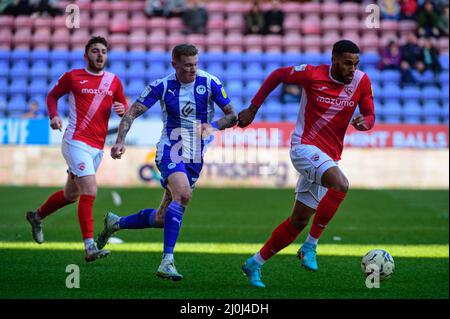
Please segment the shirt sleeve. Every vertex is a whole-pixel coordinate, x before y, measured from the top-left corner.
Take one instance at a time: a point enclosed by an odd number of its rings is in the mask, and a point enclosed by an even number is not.
[[[124,94],[123,85],[119,77],[117,75],[116,77],[118,84],[114,94],[114,102],[118,102],[122,103],[125,107],[125,111],[127,111],[129,106],[128,105],[126,98]]]
[[[360,99],[359,104],[360,113],[364,116],[367,128],[369,130],[374,126],[375,120],[374,104],[373,97],[373,92],[370,79],[366,74],[362,80],[361,87],[362,90]]]
[[[49,117],[51,119],[56,116],[58,116],[57,106],[57,102],[60,97],[70,92],[70,88],[71,78],[70,72],[66,72],[60,77],[55,85],[51,90],[47,96],[46,101]]]
[[[218,79],[214,77],[211,80],[211,97],[214,102],[221,108],[231,103],[231,101],[227,95],[227,94],[222,84],[219,79]]]
[[[143,92],[141,94],[136,100],[136,102],[137,102],[147,107],[147,108],[151,108],[155,103],[163,98],[164,88],[164,84],[162,80],[156,80],[147,86]]]
[[[312,66],[305,64],[303,64],[298,66],[284,67],[279,68],[275,70],[267,77],[258,91],[254,97],[251,101],[251,104],[255,106],[260,107],[269,94],[281,83],[288,84],[297,84],[301,86],[305,86],[309,84],[311,77],[312,70]]]

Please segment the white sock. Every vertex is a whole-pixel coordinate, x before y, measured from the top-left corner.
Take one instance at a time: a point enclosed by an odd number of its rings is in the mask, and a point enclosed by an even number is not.
[[[266,262],[260,254],[260,252],[257,252],[253,257],[256,262],[260,265],[262,265]]]
[[[92,238],[88,238],[83,240],[84,242],[85,248],[88,249],[93,243],[94,245],[94,239]]]
[[[173,262],[174,260],[173,254],[163,254],[163,259],[165,260],[169,260],[167,261]]]
[[[311,244],[317,246],[318,242],[318,239],[317,239],[313,237],[308,234],[307,239],[306,237],[305,243]]]
[[[120,230],[120,219],[123,217],[120,217],[117,222],[113,225],[113,229],[116,230]]]

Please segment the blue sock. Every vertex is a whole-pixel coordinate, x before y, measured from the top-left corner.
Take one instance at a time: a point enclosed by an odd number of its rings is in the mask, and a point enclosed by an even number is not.
[[[164,254],[173,254],[174,248],[181,229],[182,219],[185,209],[182,205],[175,201],[172,201],[166,209],[164,227]]]
[[[160,228],[156,223],[156,216],[157,210],[151,208],[147,208],[142,210],[135,214],[124,217],[120,217],[119,224],[120,229],[132,229],[155,228]]]

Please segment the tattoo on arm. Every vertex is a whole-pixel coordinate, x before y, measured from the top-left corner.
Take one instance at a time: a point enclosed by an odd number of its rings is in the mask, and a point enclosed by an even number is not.
[[[217,121],[219,131],[233,126],[237,123],[238,119],[238,116],[231,104],[228,104],[222,108],[223,113],[224,111],[225,116],[224,116]]]
[[[143,114],[148,108],[145,106],[137,102],[134,102],[122,118],[119,126],[117,140],[116,138],[116,143],[124,143],[125,139],[126,136],[135,118],[136,118]]]

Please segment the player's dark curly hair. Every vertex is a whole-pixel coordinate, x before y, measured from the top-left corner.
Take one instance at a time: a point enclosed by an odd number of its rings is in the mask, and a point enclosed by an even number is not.
[[[194,45],[190,44],[181,44],[176,46],[175,46],[172,51],[172,57],[177,60],[178,60],[182,57],[180,56],[194,56],[198,54],[198,50]]]
[[[339,55],[343,53],[348,53],[359,54],[360,50],[358,46],[353,42],[349,40],[340,40],[333,45],[332,54],[333,55]]]
[[[107,40],[103,37],[99,36],[93,36],[88,42],[85,47],[85,53],[87,53],[90,47],[95,44],[98,43],[103,44],[108,50],[108,44]]]

